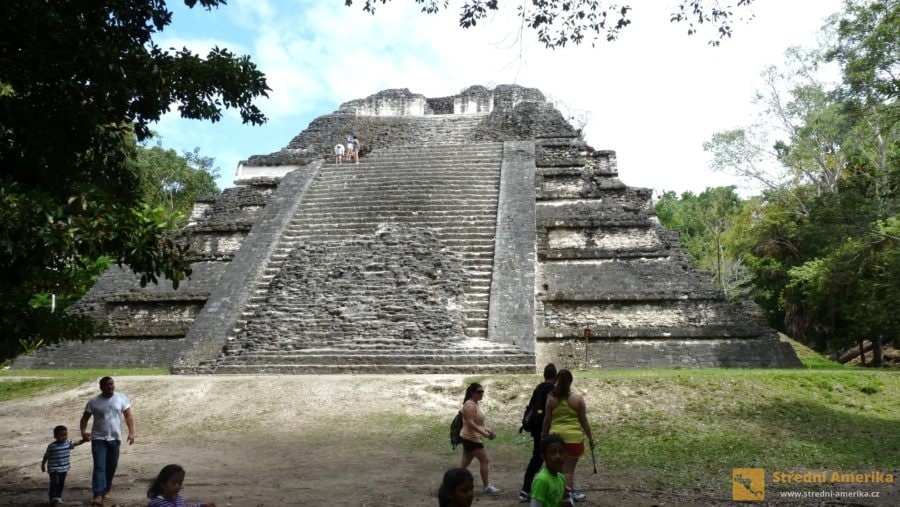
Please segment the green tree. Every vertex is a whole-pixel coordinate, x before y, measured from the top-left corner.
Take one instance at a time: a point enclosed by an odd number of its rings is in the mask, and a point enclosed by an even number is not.
[[[843,12],[832,17],[829,24],[835,28],[834,32],[835,41],[825,53],[825,59],[841,64],[843,82],[837,91],[844,104],[844,113],[855,120],[856,128],[849,140],[855,146],[857,155],[865,158],[875,170],[871,178],[873,190],[884,205],[890,199],[892,182],[896,180],[897,164],[889,164],[890,152],[897,142],[900,107],[897,102],[900,91],[900,36],[900,1],[870,2],[848,1]]]
[[[172,214],[169,221],[179,226],[188,217],[197,197],[215,195],[221,192],[215,181],[218,175],[218,168],[214,166],[214,159],[200,155],[199,148],[179,155],[173,149],[164,149],[160,140],[153,147],[137,146],[135,157],[130,160],[134,170],[139,176],[139,186],[142,202],[151,206],[162,206]]]
[[[845,0],[845,11],[832,17],[829,24],[836,27],[835,33],[837,40],[825,54],[826,60],[840,62],[843,78],[842,92],[845,97],[854,97],[866,106],[894,103],[900,94],[900,64],[897,53],[900,42],[897,35],[900,28],[900,3],[895,0],[874,1]]]
[[[715,169],[729,170],[758,182],[765,189],[760,197],[750,201],[729,234],[730,243],[741,255],[754,277],[754,298],[768,313],[771,321],[783,330],[823,351],[849,346],[867,339],[875,343],[875,365],[881,362],[881,344],[898,336],[897,272],[900,237],[896,232],[900,202],[900,131],[897,120],[897,60],[900,53],[898,2],[848,2],[843,12],[833,17],[835,33],[823,51],[790,50],[785,67],[766,69],[766,88],[758,97],[764,106],[763,117],[756,126],[717,133],[704,147],[713,153]],[[841,64],[843,82],[831,88],[816,78],[816,71],[826,58]],[[774,125],[781,134],[774,139],[766,125]]]
[[[754,100],[763,106],[759,118],[753,125],[716,133],[703,145],[704,150],[712,154],[712,169],[719,171],[731,172],[767,190],[772,198],[785,198],[784,205],[801,217],[809,216],[807,193],[819,196],[840,191],[841,176],[847,165],[846,153],[840,148],[852,126],[848,118],[842,114],[843,107],[815,74],[822,61],[821,52],[790,48],[786,54],[785,62],[782,67],[770,66],[762,74],[765,84],[764,89],[758,92]]]
[[[713,273],[713,284],[724,290],[731,297],[741,297],[744,293],[741,287],[746,281],[740,258],[731,254],[726,241],[726,235],[735,219],[743,208],[743,202],[736,193],[735,186],[708,188],[698,195],[685,191],[679,199],[674,192],[665,192],[657,202],[655,206],[659,220],[665,226],[679,231],[682,243],[697,268]]]
[[[537,32],[538,40],[548,48],[563,47],[570,43],[577,45],[589,40],[593,46],[601,36],[608,41],[616,40],[623,29],[630,25],[629,13],[633,8],[629,5],[599,0],[530,0],[517,6],[518,14],[522,19],[523,25]],[[716,34],[708,43],[719,46],[721,40],[732,36],[735,8],[748,8],[753,0],[737,0],[726,2],[703,0],[680,0],[669,14],[670,22],[687,23],[687,32],[690,36],[707,28]],[[501,3],[497,0],[467,0],[460,9],[459,25],[464,28],[472,27],[489,15],[489,11],[498,11]],[[415,0],[425,13],[435,13],[449,6],[449,0]],[[364,11],[374,13],[378,3],[385,4],[391,0],[364,0],[363,7]],[[345,0],[345,6],[351,6],[354,0]]]
[[[260,125],[266,119],[252,101],[269,91],[264,77],[249,59],[215,47],[204,58],[187,50],[162,50],[152,38],[172,21],[164,0],[109,2],[8,0],[0,3],[0,167],[0,306],[0,358],[16,353],[22,342],[49,341],[82,334],[64,332],[63,326],[41,326],[48,316],[36,313],[28,303],[35,294],[65,292],[73,269],[82,269],[105,254],[139,274],[143,283],[156,283],[161,276],[172,280],[175,285],[191,272],[183,248],[165,237],[169,219],[156,208],[143,205],[138,169],[128,161],[135,156],[134,138],[141,142],[150,135],[149,125],[175,105],[184,118],[218,121],[224,108],[237,108],[244,122]],[[188,6],[218,7],[223,0],[184,0]]]

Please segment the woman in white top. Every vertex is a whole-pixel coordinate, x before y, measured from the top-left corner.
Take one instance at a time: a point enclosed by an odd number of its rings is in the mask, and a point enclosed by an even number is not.
[[[479,383],[472,383],[467,387],[463,406],[461,410],[463,421],[463,427],[460,433],[463,449],[461,468],[467,469],[473,459],[478,459],[480,466],[480,474],[484,486],[483,493],[491,495],[500,493],[499,489],[489,483],[489,459],[483,444],[483,438],[493,439],[495,435],[490,429],[485,426],[485,415],[478,404],[484,398],[484,389]]]

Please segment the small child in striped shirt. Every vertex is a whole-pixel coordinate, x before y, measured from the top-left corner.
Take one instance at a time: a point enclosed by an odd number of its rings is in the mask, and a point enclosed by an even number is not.
[[[83,439],[77,442],[68,439],[67,426],[59,425],[54,428],[53,432],[55,441],[49,444],[44,454],[41,464],[41,471],[49,472],[49,500],[51,505],[61,504],[63,491],[67,474],[70,469],[70,453],[73,448],[87,441]]]

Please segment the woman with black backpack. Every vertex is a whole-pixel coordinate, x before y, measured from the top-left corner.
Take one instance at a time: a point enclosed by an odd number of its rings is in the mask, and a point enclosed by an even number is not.
[[[480,467],[480,474],[484,485],[483,494],[494,495],[501,493],[499,489],[489,483],[489,459],[483,444],[483,438],[493,439],[496,435],[485,426],[485,415],[478,404],[484,398],[484,389],[479,383],[471,383],[466,390],[463,406],[461,410],[463,422],[463,427],[460,433],[463,449],[461,468],[466,469],[474,459],[478,459]]]

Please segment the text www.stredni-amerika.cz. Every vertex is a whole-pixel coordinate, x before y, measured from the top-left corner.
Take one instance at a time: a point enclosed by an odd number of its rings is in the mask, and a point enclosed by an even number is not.
[[[782,498],[791,498],[795,499],[814,498],[818,499],[839,498],[843,499],[852,498],[879,498],[879,491],[870,491],[856,490],[840,491],[821,490],[817,491],[784,491],[777,494]]]

